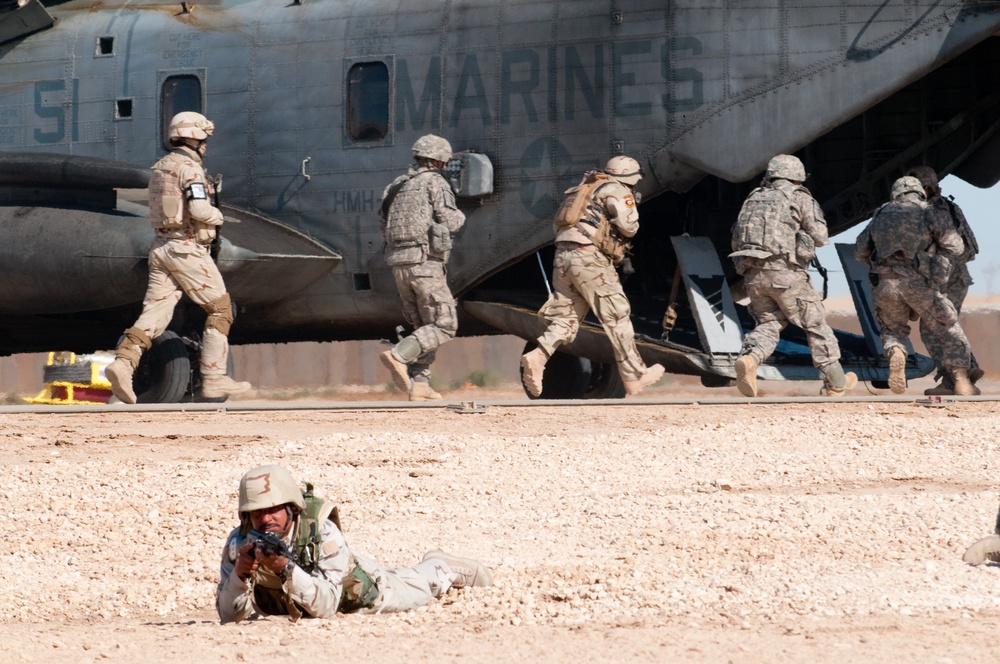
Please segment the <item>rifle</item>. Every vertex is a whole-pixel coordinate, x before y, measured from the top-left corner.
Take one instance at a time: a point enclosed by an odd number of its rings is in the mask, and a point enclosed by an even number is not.
[[[214,179],[207,175],[205,176],[213,182],[213,204],[221,213],[220,193],[222,186],[223,176],[221,173],[216,175]],[[213,261],[217,263],[219,255],[221,251],[221,224],[215,228],[215,236],[210,244],[210,255]]]
[[[276,535],[251,529],[246,539],[253,544],[253,549],[255,553],[266,557],[278,556],[283,557],[295,562],[297,557],[287,544]]]

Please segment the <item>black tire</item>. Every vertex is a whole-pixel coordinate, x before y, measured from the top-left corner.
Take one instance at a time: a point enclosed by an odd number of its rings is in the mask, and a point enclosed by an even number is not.
[[[556,351],[547,362],[543,376],[543,389],[538,397],[527,396],[532,399],[574,399],[621,398],[625,396],[625,389],[615,366],[595,363],[588,359]],[[523,352],[529,352],[538,346],[533,342],[528,342]]]
[[[712,375],[702,375],[699,377],[702,385],[708,388],[717,388],[730,387],[736,384],[734,380],[724,376]]]
[[[615,364],[606,364],[589,361],[590,365],[590,373],[591,377],[583,398],[588,399],[617,399],[624,398],[626,394],[625,387],[620,374]]]
[[[138,403],[178,403],[182,400],[190,382],[191,368],[187,347],[177,334],[168,330],[153,340],[152,348],[144,354],[135,373],[133,384]]]

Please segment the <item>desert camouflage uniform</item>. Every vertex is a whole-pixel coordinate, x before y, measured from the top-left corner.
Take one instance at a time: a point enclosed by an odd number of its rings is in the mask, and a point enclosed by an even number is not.
[[[581,321],[592,309],[611,343],[620,375],[624,381],[637,381],[647,369],[636,348],[634,331],[630,316],[630,304],[622,288],[615,266],[607,255],[597,249],[591,238],[578,224],[562,229],[556,228],[552,293],[538,313],[549,323],[547,329],[536,341],[549,357],[560,345],[574,341]],[[627,186],[611,180],[594,193],[597,214],[612,225],[622,237],[632,238],[639,229],[639,216],[634,196]]]
[[[795,243],[796,233],[805,233],[816,247],[828,244],[828,231],[822,210],[805,187],[785,179],[776,179],[752,191],[744,205],[745,210],[763,196],[783,194],[787,212],[784,223],[781,219],[767,219],[767,225],[773,227],[786,223],[788,241],[775,240],[775,246],[759,246],[744,255],[733,256],[738,272],[744,276],[746,290],[750,300],[749,310],[756,323],[754,330],[745,335],[741,355],[752,355],[759,366],[775,351],[782,331],[789,322],[801,328],[806,335],[814,366],[825,376],[824,370],[841,357],[840,349],[831,327],[827,324],[821,295],[813,288],[806,268],[811,257],[797,257]],[[738,253],[747,249],[734,231],[732,249]],[[767,233],[769,239],[774,235]]]
[[[963,251],[963,242],[950,218],[935,214],[927,214],[927,205],[921,201],[888,203],[878,210],[856,241],[856,259],[872,266],[871,271],[879,277],[872,294],[885,352],[888,357],[895,346],[905,350],[910,330],[909,322],[913,313],[921,318],[921,327],[926,327],[929,336],[937,340],[937,354],[932,355],[936,363],[950,370],[970,368],[970,353],[968,341],[958,322],[957,309],[947,297],[929,283],[929,278],[915,267],[920,258],[915,250],[912,255],[902,255],[895,247],[935,247],[939,254],[958,257]],[[896,222],[891,233],[886,230],[892,215],[906,215],[907,223],[903,226]],[[892,241],[892,247],[878,245]]]
[[[394,180],[383,192],[383,200],[395,184],[408,180],[393,199],[387,219],[381,218],[380,225],[383,237],[386,241],[385,257],[392,270],[402,303],[405,320],[415,329],[412,335],[420,345],[420,355],[406,367],[411,378],[429,378],[431,365],[440,346],[455,337],[458,325],[456,303],[447,285],[446,274],[447,255],[435,255],[428,240],[432,224],[441,224],[452,234],[458,231],[465,223],[465,215],[458,209],[453,191],[447,180],[437,170],[421,166]],[[405,226],[409,229],[400,234],[418,239],[393,240],[395,230]]]
[[[219,323],[229,311],[215,311],[220,307],[229,307],[226,288],[218,268],[210,255],[210,244],[223,220],[223,214],[206,199],[184,200],[184,227],[176,230],[157,229],[148,256],[149,278],[141,315],[131,329],[139,328],[150,341],[163,333],[172,319],[174,309],[183,293],[209,313],[203,334],[200,361],[202,375],[222,375],[226,373],[229,348],[227,337],[229,322]],[[181,191],[185,190],[193,183],[203,185],[206,196],[212,196],[213,186],[206,176],[200,155],[193,149],[182,146],[176,148],[153,166],[154,170],[170,171],[178,175]],[[124,356],[120,348],[117,355]]]
[[[962,239],[964,248],[960,255],[951,258],[951,272],[948,280],[941,290],[945,296],[953,305],[959,317],[968,291],[973,282],[967,266],[977,255],[979,248],[973,232],[959,206],[943,196],[935,196],[929,201],[928,214],[942,219],[936,224],[942,226],[953,225]],[[946,338],[940,337],[928,322],[927,318],[921,317],[919,325],[921,339],[924,343],[930,356],[936,360],[938,376],[949,389],[954,389],[954,378],[938,360],[945,355]],[[970,367],[975,370],[979,365],[974,356],[970,354]]]
[[[369,558],[353,551],[348,546],[344,536],[332,521],[326,521],[320,532],[321,539],[319,560],[311,573],[297,565],[286,582],[260,565],[250,580],[243,582],[235,572],[235,551],[241,538],[239,527],[232,531],[223,549],[220,580],[216,594],[216,607],[222,623],[244,620],[255,611],[265,615],[306,615],[314,617],[329,617],[338,612],[381,613],[404,611],[426,605],[432,598],[441,597],[457,578],[445,562],[437,559],[426,560],[412,567],[382,568]],[[344,601],[344,579],[359,565],[375,583],[379,591],[371,607],[353,606]],[[285,544],[292,544],[288,537]]]

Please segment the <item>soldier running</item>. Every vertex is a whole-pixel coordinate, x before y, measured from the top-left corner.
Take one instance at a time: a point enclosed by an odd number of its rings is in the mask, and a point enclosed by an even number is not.
[[[927,346],[939,349],[933,359],[942,366],[952,378],[955,394],[963,396],[979,395],[980,391],[969,381],[971,354],[967,337],[959,324],[957,308],[941,291],[950,268],[947,257],[961,256],[965,246],[953,223],[940,215],[928,214],[923,185],[916,177],[905,176],[896,180],[892,188],[892,200],[878,210],[856,241],[856,259],[870,265],[875,313],[881,329],[881,339],[889,365],[889,388],[899,395],[906,390],[906,344],[910,331],[909,321],[918,316],[927,330],[927,338],[938,340]]]
[[[928,214],[943,217],[943,224],[952,223],[963,240],[964,248],[961,254],[949,258],[950,268],[947,280],[940,290],[951,301],[959,315],[970,286],[973,282],[967,264],[976,258],[979,248],[975,236],[961,208],[948,197],[943,197],[936,172],[928,166],[916,166],[906,174],[917,178],[923,186],[928,207]],[[919,326],[921,338],[927,348],[929,355],[936,360],[943,355],[942,339],[935,336],[925,319],[921,317]],[[939,384],[925,390],[925,395],[955,395],[954,379],[944,366],[938,363],[936,378],[941,380]],[[985,375],[975,356],[970,354],[969,381],[974,384]]]
[[[149,188],[150,221],[156,234],[148,255],[149,280],[140,317],[124,334],[115,350],[116,358],[105,370],[115,396],[124,403],[135,404],[137,399],[133,386],[133,376],[143,352],[152,348],[152,340],[165,331],[173,316],[174,308],[184,293],[207,313],[202,340],[200,363],[203,398],[230,397],[251,390],[251,383],[235,381],[227,375],[228,334],[234,318],[233,306],[218,268],[210,256],[210,246],[223,222],[223,214],[209,201],[214,192],[212,181],[207,178],[202,161],[215,126],[200,113],[182,112],[172,117],[168,129],[168,139],[174,150],[153,165]]]
[[[803,183],[807,177],[803,163],[793,155],[777,155],[770,160],[762,184],[751,192],[743,205],[732,233],[732,254],[737,272],[743,276],[750,301],[749,310],[757,324],[754,330],[745,335],[741,352],[735,363],[737,386],[742,395],[757,397],[756,373],[758,368],[775,350],[782,330],[791,322],[805,332],[813,363],[823,379],[823,395],[842,396],[858,383],[855,373],[845,373],[840,363],[840,349],[831,327],[826,323],[822,297],[812,286],[807,269],[817,247],[828,244],[828,231],[822,210]]]
[[[665,371],[663,365],[646,366],[636,347],[630,304],[622,288],[616,269],[623,259],[630,238],[638,232],[639,224],[635,187],[642,178],[642,171],[636,160],[626,156],[616,156],[609,160],[604,170],[587,172],[578,186],[570,189],[555,218],[555,248],[552,293],[538,314],[549,322],[545,332],[537,340],[537,347],[521,357],[524,385],[532,397],[542,394],[544,369],[548,360],[560,345],[572,342],[578,333],[580,323],[590,310],[594,311],[612,345],[614,355],[627,395],[634,396],[660,379]]]
[[[380,216],[380,226],[385,243],[385,260],[392,269],[406,321],[415,328],[413,333],[380,355],[381,362],[390,370],[395,385],[413,401],[437,400],[442,398],[430,385],[431,367],[439,347],[456,336],[458,324],[456,302],[447,285],[446,268],[452,245],[452,237],[465,223],[465,215],[458,209],[451,185],[440,172],[452,155],[449,141],[434,135],[427,135],[417,139],[412,148],[416,164],[385,188]]]

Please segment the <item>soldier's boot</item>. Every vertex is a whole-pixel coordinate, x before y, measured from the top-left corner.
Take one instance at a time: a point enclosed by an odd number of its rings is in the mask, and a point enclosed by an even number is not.
[[[409,401],[429,401],[442,399],[442,395],[433,390],[428,381],[420,380],[413,380],[409,393]]]
[[[736,380],[737,387],[740,393],[748,397],[757,397],[757,390],[756,373],[758,365],[756,358],[751,354],[747,354],[739,357],[735,362]]]
[[[215,398],[230,397],[245,394],[253,389],[251,383],[244,381],[236,381],[227,375],[223,374],[214,374],[204,375],[203,373],[202,378],[201,395],[205,398]]]
[[[400,391],[409,393],[411,385],[408,367],[421,353],[421,347],[416,339],[411,336],[401,340],[392,348],[380,354],[380,359],[382,363],[389,371],[395,385]]]
[[[969,378],[968,371],[964,369],[955,369],[951,371],[954,377],[955,389],[955,394],[961,396],[975,396],[981,393],[979,389],[972,384]]]
[[[637,379],[633,381],[623,381],[627,396],[637,396],[644,388],[654,384],[661,379],[665,372],[665,368],[659,364],[654,364],[651,366],[647,367],[643,374]]]
[[[543,388],[543,379],[544,369],[549,356],[540,346],[531,351],[522,355],[520,360],[522,371],[522,379],[525,388],[532,397],[539,397]]]
[[[491,586],[493,582],[492,574],[484,565],[473,559],[460,557],[440,551],[428,551],[421,561],[439,560],[445,563],[458,578],[452,582],[452,586],[457,588],[468,587],[480,587]]]
[[[839,362],[834,362],[823,369],[824,375],[824,387],[822,393],[823,395],[833,397],[843,397],[847,392],[857,386],[858,380],[856,374],[852,372],[844,372],[842,366]]]
[[[976,365],[975,367],[971,368],[968,373],[969,379],[972,384],[975,384],[985,376],[985,371]]]
[[[1000,562],[1000,535],[991,535],[976,542],[970,546],[963,556],[962,560],[968,564],[977,565],[984,563],[988,561],[995,562]]]
[[[898,346],[893,346],[889,354],[889,369],[888,384],[892,392],[896,394],[904,394],[907,385],[905,372],[907,355],[905,351]]]
[[[105,368],[105,375],[111,385],[113,394],[122,402],[128,404],[135,404],[137,399],[133,386],[134,369],[130,361],[124,358],[117,358]]]
[[[944,379],[941,383],[931,388],[924,389],[924,394],[928,396],[951,396],[955,394],[953,387],[949,386]]]

